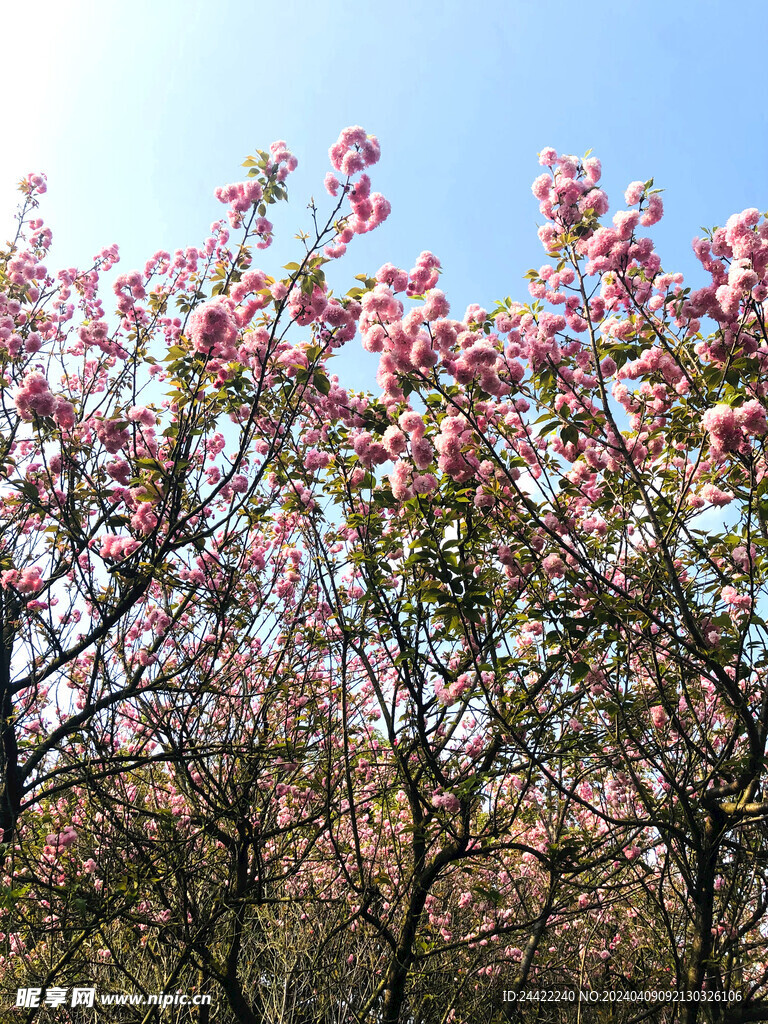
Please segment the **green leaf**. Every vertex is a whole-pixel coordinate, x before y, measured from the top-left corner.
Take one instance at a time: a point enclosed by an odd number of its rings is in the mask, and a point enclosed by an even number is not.
[[[590,670],[590,666],[585,662],[578,662],[572,666],[571,673],[572,679],[576,682],[582,681]]]
[[[317,371],[313,376],[313,382],[316,389],[323,395],[328,395],[331,388],[330,380],[321,372]]]

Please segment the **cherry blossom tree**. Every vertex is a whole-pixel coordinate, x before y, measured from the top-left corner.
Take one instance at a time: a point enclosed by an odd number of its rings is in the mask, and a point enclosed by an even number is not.
[[[286,196],[285,180],[297,162],[282,142],[247,162],[248,180],[216,190],[241,241],[230,250],[227,221],[216,222],[203,247],[155,254],[143,270],[121,275],[114,281],[118,319],[111,323],[98,293],[99,277],[118,260],[115,246],[100,253],[90,270],[49,273],[44,264],[52,235],[33,214],[46,184],[38,174],[21,183],[25,197],[16,240],[2,256],[3,449],[2,458],[3,789],[0,812],[5,844],[11,843],[18,816],[43,793],[71,784],[72,744],[84,744],[87,731],[108,747],[117,709],[147,694],[193,697],[187,671],[209,658],[214,664],[225,631],[235,626],[238,580],[250,566],[263,566],[270,546],[282,543],[291,527],[271,471],[278,451],[308,407],[337,404],[323,367],[330,351],[353,333],[357,304],[326,295],[323,247],[338,254],[355,233],[376,227],[389,209],[364,174],[353,189],[348,178],[378,158],[378,144],[359,130],[348,130],[334,149],[336,165],[347,178],[339,199],[322,224],[314,210],[314,234],[304,238],[304,252],[289,276],[278,280],[252,266],[252,249],[266,249],[273,235],[266,209]],[[286,591],[291,587],[291,557],[286,553],[273,586]],[[293,344],[285,335],[291,324],[310,325],[312,339]],[[266,613],[269,594],[250,594],[247,603]],[[97,754],[103,771],[110,771],[109,754]]]
[[[394,461],[383,496],[419,512],[432,537],[430,555],[418,539],[408,557],[428,562],[430,583],[421,600],[436,604],[439,643],[461,613],[486,625],[512,596],[518,627],[503,626],[490,643],[476,630],[470,656],[433,688],[438,702],[479,701],[501,741],[525,752],[545,779],[610,827],[626,829],[625,860],[655,874],[663,864],[672,893],[686,895],[681,916],[666,919],[670,944],[684,948],[675,965],[676,985],[689,992],[746,986],[750,996],[762,997],[764,977],[760,954],[748,969],[742,958],[764,950],[762,873],[743,864],[760,860],[766,804],[761,795],[768,711],[760,681],[766,654],[761,550],[766,545],[764,491],[766,415],[763,368],[767,352],[764,315],[768,225],[755,209],[745,211],[693,246],[711,281],[696,291],[683,288],[682,275],[664,273],[651,239],[639,234],[662,216],[662,201],[650,182],[631,184],[611,228],[601,223],[609,202],[599,186],[600,162],[541,153],[547,171],[533,185],[546,221],[539,233],[550,261],[529,275],[532,304],[505,302],[490,312],[471,305],[461,321],[452,321],[429,253],[407,274],[383,267],[363,299],[360,324],[364,347],[381,354],[377,409],[351,443],[364,466]],[[470,583],[461,560],[468,537],[479,528],[487,537],[485,556],[470,563]],[[684,1020],[696,1020],[701,1007],[691,1000],[682,1009]],[[572,764],[567,772],[552,768],[567,751]],[[421,297],[407,312],[397,293]],[[733,904],[731,887],[738,873],[742,898]]]
[[[768,727],[765,614],[768,220],[751,208],[693,244],[706,279],[697,289],[664,268],[650,236],[664,209],[653,181],[631,183],[611,220],[598,159],[542,151],[535,184],[546,263],[528,274],[529,301],[474,305],[453,319],[435,254],[423,251],[409,271],[388,263],[340,297],[329,288],[325,268],[390,212],[366,172],[380,157],[377,140],[352,127],[331,147],[327,215],[313,204],[300,258],[275,277],[252,266],[273,235],[266,210],[282,198],[295,160],[282,142],[246,161],[248,180],[216,190],[229,212],[200,249],[156,254],[144,270],[116,278],[117,320],[105,313],[97,289],[117,250],[105,249],[88,272],[46,270],[51,235],[35,214],[45,179],[26,178],[18,236],[0,261],[3,380],[2,577],[3,922],[9,985],[87,974],[105,986],[186,987],[218,994],[206,1021],[441,1021],[524,1019],[530,990],[633,992],[637,998],[589,1008],[590,1019],[729,1022],[768,1019],[765,762]],[[357,338],[380,359],[375,393],[347,390],[330,360]],[[586,1013],[566,1000],[536,1019],[571,1020]]]

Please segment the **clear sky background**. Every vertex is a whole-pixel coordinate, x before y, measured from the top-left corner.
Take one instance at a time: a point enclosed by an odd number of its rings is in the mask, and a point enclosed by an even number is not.
[[[352,243],[343,264],[350,287],[355,273],[372,273],[386,260],[409,269],[422,248],[434,251],[444,263],[443,286],[459,318],[470,301],[488,304],[505,295],[525,301],[524,271],[545,259],[535,232],[540,219],[529,185],[539,171],[536,153],[545,146],[580,155],[589,149],[602,159],[612,212],[623,207],[622,191],[631,180],[653,177],[665,190],[666,217],[654,230],[666,269],[687,271],[701,283],[689,246],[693,235],[750,205],[768,210],[768,94],[762,52],[768,26],[768,5],[760,0],[629,3],[502,0],[373,3],[347,0],[153,0],[36,0],[35,5],[5,4],[0,19],[4,90],[4,142],[0,151],[0,233],[9,235],[17,181],[26,171],[45,171],[50,185],[41,212],[55,233],[50,267],[84,265],[105,244],[119,242],[125,271],[142,265],[155,250],[202,243],[211,221],[224,210],[212,197],[214,186],[241,179],[243,157],[281,137],[299,158],[299,170],[290,178],[291,205],[274,218],[279,239],[256,263],[272,274],[296,255],[292,235],[306,223],[308,195],[322,200],[328,148],[345,125],[359,124],[380,138],[383,159],[371,170],[375,189],[387,195],[394,209],[386,225]],[[344,356],[344,381],[359,387],[371,382],[373,361],[356,346]]]

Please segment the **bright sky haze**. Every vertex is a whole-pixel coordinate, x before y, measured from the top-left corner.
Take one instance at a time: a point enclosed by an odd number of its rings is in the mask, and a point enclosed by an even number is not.
[[[289,180],[291,203],[274,217],[278,239],[255,263],[272,274],[296,256],[295,232],[308,224],[305,206],[311,193],[322,204],[329,147],[344,126],[359,124],[381,140],[382,161],[372,169],[373,186],[393,203],[388,223],[354,242],[342,264],[352,286],[354,273],[373,273],[386,260],[409,269],[422,249],[434,251],[443,263],[442,285],[458,318],[470,301],[488,305],[506,294],[525,302],[524,271],[545,261],[535,230],[541,219],[529,187],[538,172],[537,152],[546,146],[581,155],[588,149],[601,158],[612,210],[622,208],[627,183],[652,176],[664,190],[665,218],[654,230],[666,269],[697,273],[689,242],[701,230],[750,205],[768,209],[766,88],[755,49],[768,29],[768,9],[762,2],[617,3],[443,2],[439,3],[290,0],[267,4],[259,0],[94,2],[41,0],[33,8],[8,4],[2,16],[6,84],[6,144],[0,156],[3,235],[9,234],[17,180],[28,171],[45,171],[49,187],[40,211],[55,233],[50,268],[85,264],[104,244],[120,244],[122,272],[141,266],[154,251],[202,243],[211,221],[225,213],[213,197],[214,186],[243,178],[242,159],[276,139],[285,139],[300,163]],[[373,360],[357,347],[345,357],[358,385],[371,382]]]

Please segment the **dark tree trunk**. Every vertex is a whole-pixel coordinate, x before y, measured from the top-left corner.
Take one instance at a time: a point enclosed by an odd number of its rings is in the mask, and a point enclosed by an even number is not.
[[[690,894],[694,911],[694,927],[688,954],[688,963],[684,988],[689,992],[701,992],[707,973],[708,964],[712,953],[712,934],[714,899],[714,885],[717,867],[721,832],[721,824],[712,813],[706,819],[702,845],[699,854],[695,888]],[[695,1024],[699,1020],[701,1003],[692,1000],[682,1003],[682,1024]]]
[[[9,610],[7,604],[0,599],[0,818],[0,842],[7,844],[13,841],[21,803],[21,780],[19,766],[19,755],[14,717],[13,695],[11,688],[11,658],[13,643],[12,627],[9,621]]]

